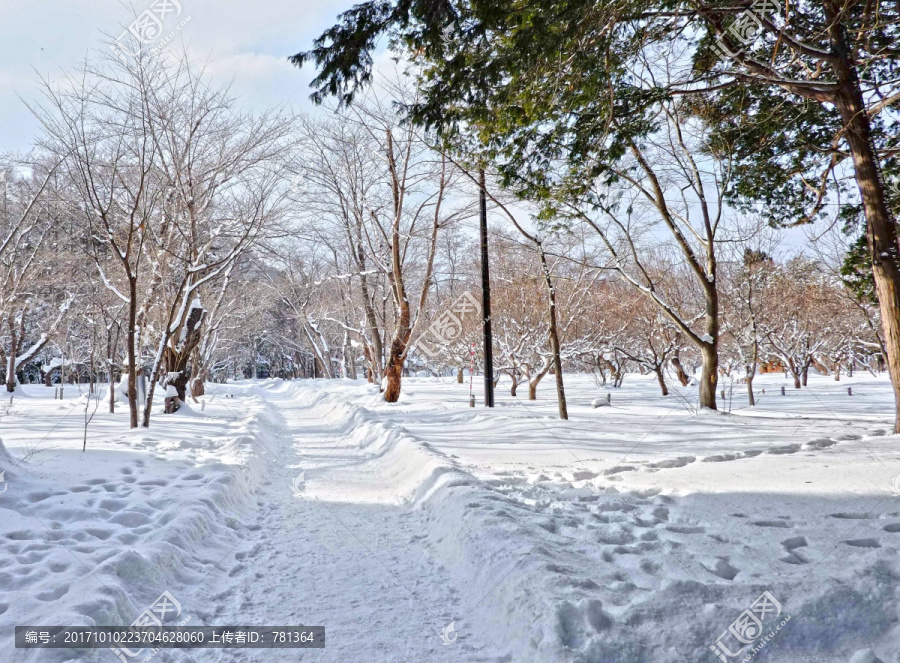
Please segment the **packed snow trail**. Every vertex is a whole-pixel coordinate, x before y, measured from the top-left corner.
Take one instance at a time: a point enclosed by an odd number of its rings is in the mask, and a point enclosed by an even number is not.
[[[321,394],[284,383],[265,394],[274,415],[269,437],[262,442],[271,473],[256,497],[259,508],[251,533],[230,552],[194,595],[185,594],[182,604],[206,623],[227,625],[320,625],[326,628],[326,648],[317,650],[210,650],[192,653],[197,661],[420,661],[499,660],[466,634],[449,633],[453,646],[444,646],[440,634],[459,608],[459,599],[444,569],[419,541],[426,526],[423,512],[414,508],[402,491],[410,485],[401,474],[408,470],[383,463],[385,454],[368,452],[355,443],[337,405],[331,417],[322,418]]]

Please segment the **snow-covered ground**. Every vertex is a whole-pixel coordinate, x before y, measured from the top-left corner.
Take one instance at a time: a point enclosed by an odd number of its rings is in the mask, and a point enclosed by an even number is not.
[[[558,421],[551,380],[541,385],[538,402],[509,397],[501,381],[495,410],[468,407],[468,384],[432,379],[406,379],[400,404],[384,404],[369,384],[345,381],[266,381],[217,386],[188,412],[156,417],[150,430],[128,431],[125,407],[115,415],[98,413],[89,426],[87,453],[81,453],[84,400],[53,400],[53,389],[31,385],[0,415],[0,435],[12,457],[0,458],[7,488],[0,496],[0,661],[117,661],[109,650],[14,650],[13,625],[129,624],[165,590],[182,606],[176,621],[194,625],[323,625],[328,645],[320,650],[162,650],[154,661],[473,661],[618,663],[732,661],[899,663],[900,449],[892,431],[892,398],[888,379],[862,375],[836,382],[818,375],[797,392],[779,374],[757,378],[758,407],[747,408],[742,386],[735,385],[731,413],[696,412],[689,389],[661,398],[654,380],[630,375],[612,394],[610,407],[590,407],[607,393],[586,376],[567,376],[570,421]],[[26,464],[13,460],[36,450]]]

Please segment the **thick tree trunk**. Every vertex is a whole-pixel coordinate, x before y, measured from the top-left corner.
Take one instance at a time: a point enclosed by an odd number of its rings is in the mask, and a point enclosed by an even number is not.
[[[700,407],[704,407],[715,410],[717,409],[717,396],[716,391],[718,379],[718,356],[716,347],[714,343],[703,343],[700,349],[702,362],[701,369],[701,378],[699,388],[699,401]]]
[[[755,406],[755,398],[753,390],[753,380],[755,375],[748,370],[746,376],[746,380],[748,396],[748,403],[750,407]]]
[[[900,251],[895,224],[887,204],[879,160],[872,140],[870,118],[866,109],[853,56],[848,46],[844,24],[836,18],[841,8],[831,1],[825,4],[830,24],[829,35],[836,58],[834,68],[839,88],[836,105],[842,116],[846,138],[853,160],[856,179],[866,220],[868,245],[881,315],[887,360],[895,399],[895,434],[900,432]]]
[[[517,389],[518,383],[516,374],[515,370],[510,373],[511,380],[510,395],[515,398],[517,394]]]
[[[15,354],[10,354],[8,361],[8,367],[6,379],[6,391],[12,394],[15,390],[16,382],[15,359]],[[15,352],[15,347],[13,349]]]
[[[457,383],[462,384],[464,383],[464,368],[460,366],[457,370]]]
[[[176,399],[166,398],[166,413],[176,412],[187,399],[187,385],[198,363],[196,352],[201,340],[201,327],[205,313],[202,307],[191,308],[187,317],[176,335],[172,337],[164,350],[162,363],[165,368],[166,375],[175,377],[167,380],[167,384],[175,388],[177,395]],[[188,362],[193,358],[191,373],[188,372]]]
[[[386,380],[386,384],[384,392],[384,399],[386,402],[393,403],[398,401],[401,392],[402,370],[402,348],[399,340],[395,339],[391,345],[388,363],[384,373]]]
[[[202,374],[192,379],[190,384],[191,392],[192,397],[196,400],[198,398],[205,395],[205,379]]]
[[[386,402],[398,402],[401,390],[401,384],[408,343],[411,334],[410,321],[410,313],[408,304],[402,304],[395,334],[390,347],[388,363],[384,371],[386,382],[384,397]]]
[[[196,404],[198,397],[205,395],[205,384],[207,369],[201,366],[199,351],[195,349],[191,361],[191,374],[189,383],[191,396]]]

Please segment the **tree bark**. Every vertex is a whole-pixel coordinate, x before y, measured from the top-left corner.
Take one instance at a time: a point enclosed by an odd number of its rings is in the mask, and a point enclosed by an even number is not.
[[[384,399],[386,402],[393,403],[398,401],[401,391],[401,386],[403,362],[403,348],[400,339],[395,338],[392,342],[390,350],[389,359],[385,372],[386,384],[384,394]]]
[[[718,355],[715,342],[711,343],[704,342],[700,347],[702,364],[701,369],[701,378],[699,388],[699,406],[717,410],[717,396],[716,391],[718,379]]]
[[[664,377],[662,366],[658,366],[653,369],[661,389],[662,396],[668,396],[669,393]]]
[[[887,362],[895,398],[895,434],[900,433],[900,251],[895,224],[887,204],[879,160],[872,140],[870,120],[861,91],[855,62],[849,48],[844,24],[838,18],[840,8],[833,2],[826,2],[825,6],[830,25],[829,36],[836,59],[834,67],[839,90],[836,96],[836,105],[842,117],[846,138],[853,160],[856,179],[866,220],[867,239],[882,321]]]
[[[671,359],[670,362],[675,369],[677,378],[682,386],[685,387],[689,385],[689,377],[684,370],[677,352]]]
[[[412,331],[410,325],[411,315],[409,305],[404,296],[397,298],[399,314],[393,340],[390,347],[388,363],[384,372],[386,379],[384,398],[386,402],[394,403],[398,401],[400,395],[403,370],[408,342]],[[396,261],[399,265],[399,256]]]
[[[199,348],[195,348],[192,354],[191,363],[191,373],[189,383],[191,396],[196,404],[198,397],[205,395],[205,384],[207,370],[202,364]]]
[[[528,380],[529,388],[529,393],[528,400],[536,400],[536,391],[539,383],[550,369],[551,363],[547,361],[547,364],[535,375]]]
[[[10,352],[8,356],[6,376],[5,383],[7,392],[11,393],[15,391],[15,386],[16,380],[15,369],[16,357],[18,352],[17,339],[14,322],[10,320],[11,343],[10,348]]]
[[[548,305],[549,339],[552,352],[558,403],[559,419],[568,420],[567,405],[564,386],[560,343],[559,339],[557,321],[555,292],[549,267],[546,260],[546,255],[541,244],[537,242],[546,286],[548,293]]]
[[[136,336],[137,302],[137,278],[129,275],[129,301],[127,341],[128,345],[127,354],[128,386],[129,418],[130,428],[138,428],[137,366],[135,345],[137,340]]]

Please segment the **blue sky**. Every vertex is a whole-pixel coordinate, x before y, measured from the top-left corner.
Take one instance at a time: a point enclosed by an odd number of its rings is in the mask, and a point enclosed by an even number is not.
[[[232,82],[234,92],[249,109],[287,103],[297,109],[309,108],[308,95],[311,70],[300,71],[286,62],[288,56],[309,46],[313,38],[334,22],[337,14],[354,4],[353,0],[340,2],[265,0],[242,2],[230,0],[182,0],[180,17],[173,12],[164,18],[164,35],[190,16],[171,47],[180,48],[180,39],[196,61],[207,61],[210,74],[220,82]],[[91,51],[108,50],[110,41],[121,34],[127,25],[158,0],[123,2],[116,0],[0,0],[0,152],[27,151],[38,134],[38,127],[24,103],[39,98],[38,76],[57,77],[64,71],[71,71]]]

